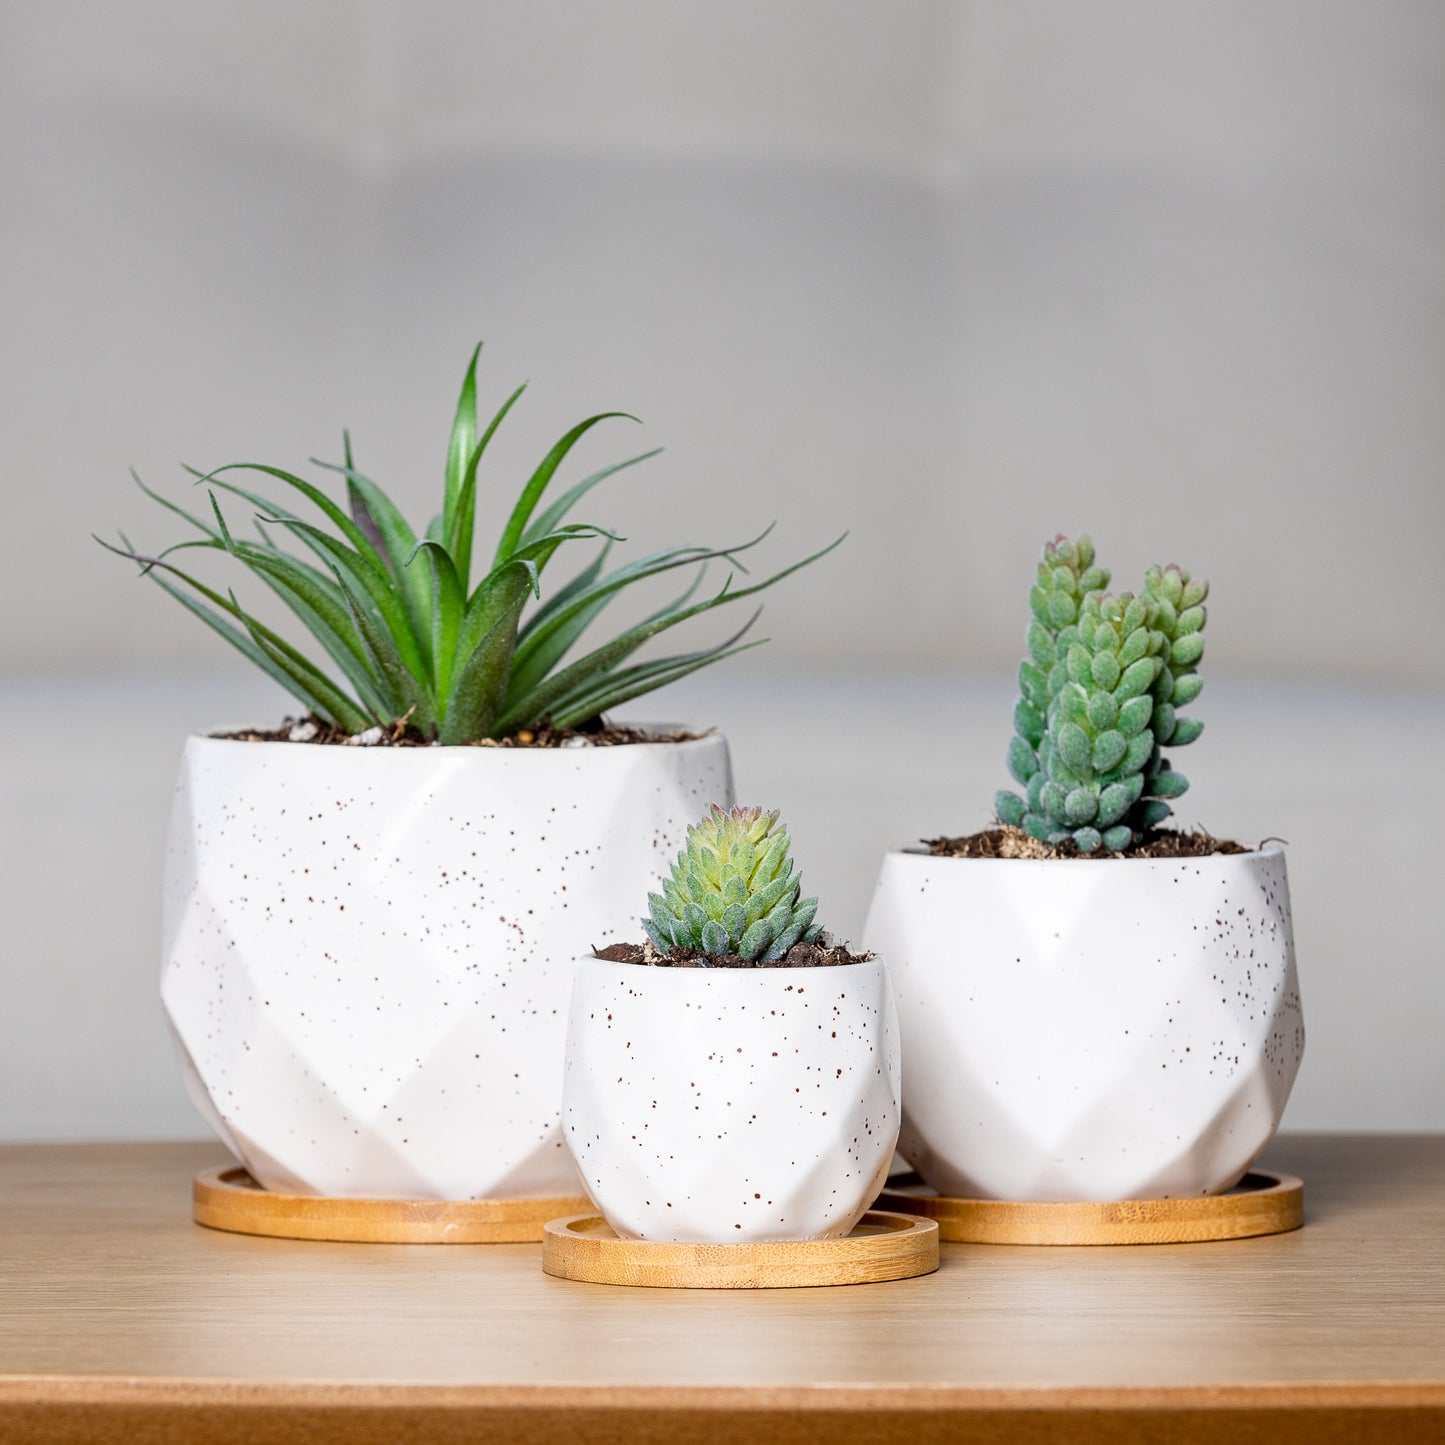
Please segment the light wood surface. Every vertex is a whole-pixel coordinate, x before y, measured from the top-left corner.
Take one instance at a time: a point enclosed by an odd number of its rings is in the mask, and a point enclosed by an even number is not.
[[[545,1222],[591,1209],[585,1196],[508,1200],[437,1201],[343,1199],[287,1195],[261,1189],[242,1166],[231,1165],[199,1171],[193,1180],[192,1213],[197,1223],[213,1229],[268,1237],[381,1244],[478,1244],[540,1242]]]
[[[1113,1246],[1213,1242],[1286,1232],[1301,1227],[1304,1217],[1303,1182],[1295,1176],[1268,1172],[1247,1175],[1235,1191],[1227,1195],[1098,1203],[986,1200],[940,1197],[925,1186],[904,1187],[896,1182],[878,1198],[877,1208],[915,1214],[938,1223],[941,1241],[960,1243],[1033,1246]]]
[[[694,1244],[620,1239],[598,1214],[549,1221],[544,1227],[542,1267],[548,1275],[579,1282],[654,1288],[731,1289],[797,1288],[872,1284],[916,1277],[936,1271],[939,1260],[939,1228],[933,1221],[875,1210],[866,1214],[847,1237],[794,1243]]]
[[[936,1274],[856,1289],[701,1292],[587,1286],[545,1276],[534,1245],[384,1247],[256,1238],[198,1228],[190,1219],[191,1175],[225,1160],[212,1145],[16,1146],[0,1150],[0,1440],[267,1441],[645,1441],[679,1438],[764,1441],[1127,1440],[1252,1442],[1445,1439],[1445,1146],[1440,1137],[1296,1137],[1276,1141],[1262,1163],[1308,1180],[1308,1224],[1294,1233],[1223,1243],[1097,1250],[944,1245]]]

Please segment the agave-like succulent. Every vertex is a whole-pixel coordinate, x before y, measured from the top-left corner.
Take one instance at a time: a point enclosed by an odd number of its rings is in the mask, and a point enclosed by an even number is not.
[[[341,465],[317,462],[345,478],[345,510],[317,486],[288,471],[259,463],[235,463],[204,474],[187,469],[210,493],[210,517],[197,516],[152,491],[132,473],[141,490],[202,534],[153,556],[137,553],[126,537],[114,548],[326,722],[352,733],[401,720],[448,745],[495,738],[538,724],[570,727],[759,642],[740,642],[758,614],[730,638],[706,650],[628,662],[649,639],[705,611],[752,595],[827,553],[843,539],[750,586],[734,586],[731,574],[717,593],[693,602],[709,560],[744,570],[736,558],[768,533],[731,548],[675,547],[605,571],[614,533],[564,520],[575,504],[603,479],[656,455],[660,448],[614,463],[582,479],[539,513],[543,493],[574,445],[599,422],[628,415],[614,411],[590,417],[564,434],[531,474],[507,517],[494,553],[476,586],[471,581],[479,464],[494,433],[525,389],[519,386],[480,432],[475,394],[478,347],[466,372],[447,450],[443,510],[419,537],[383,490],[354,466],[348,434]],[[329,673],[240,606],[233,592],[219,593],[167,559],[188,548],[224,551],[280,596],[328,654],[337,672]],[[691,587],[669,605],[564,667],[563,661],[601,611],[624,590],[663,573],[696,568]],[[328,526],[309,521],[232,480],[235,473],[259,473],[282,483],[317,509]],[[602,543],[588,564],[543,598],[542,573],[559,549],[588,539]],[[217,499],[218,490],[255,507],[259,543],[234,536]],[[290,536],[313,555],[319,566],[280,546],[276,535]]]
[[[755,807],[734,807],[729,813],[714,803],[709,813],[688,829],[685,844],[660,892],[648,895],[650,915],[641,922],[653,946],[664,953],[674,947],[696,948],[714,956],[729,954],[749,961],[777,963],[798,942],[812,942],[821,930],[813,924],[818,899],[800,899],[801,879],[794,871],[787,828],[778,824],[779,813]]]
[[[1046,545],[1031,596],[1032,617],[1027,636],[1029,655],[1019,666],[1020,691],[1008,755],[1009,769],[1027,793],[999,792],[995,802],[1000,819],[1052,844],[1072,839],[1080,852],[1121,851],[1173,812],[1166,800],[1182,796],[1189,783],[1162,755],[1163,746],[1184,746],[1199,737],[1204,724],[1177,711],[1199,695],[1207,583],[1176,566],[1149,568],[1139,594],[1108,595],[1109,573],[1097,565],[1091,540],[1086,535],[1073,542],[1061,537]]]

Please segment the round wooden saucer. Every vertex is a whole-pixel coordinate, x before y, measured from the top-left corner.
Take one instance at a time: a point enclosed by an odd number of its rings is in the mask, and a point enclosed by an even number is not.
[[[677,1243],[620,1239],[599,1215],[591,1214],[549,1221],[543,1231],[543,1270],[556,1277],[593,1283],[668,1288],[748,1289],[828,1286],[899,1280],[929,1273],[938,1268],[938,1226],[931,1221],[883,1211],[869,1211],[847,1237],[812,1241],[723,1244]]]
[[[937,1196],[914,1175],[896,1176],[876,1202],[877,1207],[935,1220],[943,1241],[1018,1245],[1131,1245],[1221,1241],[1290,1231],[1303,1225],[1303,1185],[1299,1177],[1257,1170],[1245,1175],[1233,1191],[1222,1195],[1111,1202],[1041,1202],[963,1199]]]
[[[504,1200],[426,1201],[348,1199],[286,1195],[262,1189],[243,1167],[235,1165],[199,1172],[193,1180],[193,1218],[208,1228],[254,1235],[340,1242],[454,1244],[538,1242],[546,1220],[592,1207],[586,1197]]]

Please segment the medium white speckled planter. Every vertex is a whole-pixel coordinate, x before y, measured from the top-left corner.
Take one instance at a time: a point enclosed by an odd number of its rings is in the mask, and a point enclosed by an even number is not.
[[[592,1199],[618,1236],[659,1241],[732,1243],[828,1238],[848,1234],[884,1184],[898,1132],[900,1076],[896,1015],[883,961],[801,969],[684,969],[609,962],[589,957],[578,962],[568,1030],[563,1100],[564,1134]]]
[[[193,1102],[260,1184],[285,1192],[373,1198],[502,1199],[575,1194],[577,1181],[558,1126],[566,1012],[578,939],[602,945],[636,929],[635,908],[706,804],[733,802],[727,745],[715,734],[695,741],[554,750],[473,748],[373,749],[191,738],[185,748],[172,816],[165,877],[162,995]]]
[[[900,1149],[939,1194],[970,1198],[1101,1201],[1219,1193],[1235,1185],[1275,1131],[1299,1066],[1304,1044],[1284,855],[1273,851],[1177,860],[970,860],[899,851],[887,854],[864,934],[864,946],[887,954],[893,971],[907,1071]]]

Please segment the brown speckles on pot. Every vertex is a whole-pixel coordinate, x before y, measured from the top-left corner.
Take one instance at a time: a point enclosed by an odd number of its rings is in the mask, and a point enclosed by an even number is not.
[[[881,961],[825,970],[830,986],[790,984],[778,970],[647,969],[590,958],[580,962],[568,1041],[563,1128],[589,1192],[617,1231],[630,1237],[681,1240],[819,1238],[847,1232],[880,1188],[893,1153],[899,1118],[899,1059],[891,993]]]
[[[1217,1192],[1234,1184],[1276,1128],[1299,1065],[1304,1043],[1283,853],[1270,851],[1194,859],[1088,860],[953,859],[890,853],[864,934],[864,944],[887,952],[893,972],[908,1068],[900,1148],[943,1194],[1030,1199],[1119,1199]]]
[[[162,992],[191,1092],[207,1117],[262,1183],[308,1192],[393,1197],[509,1197],[572,1192],[576,1183],[557,1122],[566,1007],[577,940],[631,932],[636,920],[617,901],[643,895],[655,876],[655,840],[679,848],[699,790],[730,796],[726,744],[713,736],[688,743],[578,750],[324,748],[191,739],[183,763],[168,848]]]

